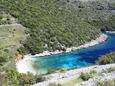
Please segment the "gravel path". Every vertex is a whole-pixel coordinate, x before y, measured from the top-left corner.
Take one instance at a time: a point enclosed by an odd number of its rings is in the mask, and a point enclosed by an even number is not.
[[[16,24],[18,23],[14,24],[10,24],[0,25],[0,28],[5,27],[15,27],[20,29],[21,28],[26,28],[20,24]]]

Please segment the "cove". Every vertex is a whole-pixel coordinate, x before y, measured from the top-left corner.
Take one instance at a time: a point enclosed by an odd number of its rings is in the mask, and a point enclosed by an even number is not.
[[[73,52],[67,54],[63,54],[48,56],[39,58],[35,57],[37,58],[32,58],[32,63],[34,63],[32,67],[34,68],[35,71],[36,69],[36,72],[43,73],[41,74],[49,72],[47,71],[49,70],[55,70],[64,68],[68,69],[79,68],[89,66],[95,64],[96,61],[102,56],[108,53],[115,51],[115,33],[111,33],[107,32],[104,34],[107,34],[109,37],[107,41],[101,44],[91,47],[84,49],[79,50],[79,51],[77,50]]]

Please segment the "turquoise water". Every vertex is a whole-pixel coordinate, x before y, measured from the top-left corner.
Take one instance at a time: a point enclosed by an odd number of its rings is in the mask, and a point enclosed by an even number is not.
[[[82,50],[72,52],[68,54],[63,54],[50,56],[39,58],[33,58],[34,65],[34,69],[36,69],[36,71],[43,72],[43,70],[45,74],[48,70],[55,70],[64,68],[68,69],[79,68],[89,66],[95,64],[95,61],[99,59],[102,56],[113,51],[115,51],[115,34],[109,33],[104,33],[107,34],[109,37],[109,39],[105,42],[102,44],[96,45],[98,46],[91,47],[84,49],[80,49]]]

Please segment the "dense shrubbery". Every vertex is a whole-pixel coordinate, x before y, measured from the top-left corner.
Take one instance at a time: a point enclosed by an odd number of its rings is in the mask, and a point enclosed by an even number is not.
[[[96,86],[115,86],[115,79],[110,80],[102,81],[98,82]]]
[[[108,73],[113,72],[115,71],[115,67],[113,68],[108,68],[107,71]]]
[[[57,50],[55,49],[61,50],[59,49],[64,50],[65,47],[78,46],[99,36],[100,30],[104,31],[107,30],[115,30],[114,21],[115,23],[114,15],[115,17],[115,15],[112,10],[114,9],[114,2],[113,4],[105,1],[100,1],[90,2],[86,4],[79,1],[53,0],[32,0],[34,1],[28,0],[10,0],[6,1],[2,0],[1,2],[0,0],[1,6],[1,8],[5,10],[4,11],[8,12],[13,16],[18,19],[19,22],[30,29],[26,32],[30,34],[29,37],[28,35],[27,41],[24,45],[25,49],[22,50],[24,50],[28,53],[36,54],[37,53],[43,52],[43,50]],[[19,49],[21,50],[23,48]],[[98,28],[100,29],[95,29]]]
[[[115,63],[115,52],[113,52],[111,53],[106,55],[100,58],[97,62],[97,64],[104,65],[104,64],[108,64]]]
[[[11,56],[10,57],[8,53],[5,48],[4,50],[0,50],[0,67],[4,65],[3,64],[9,60]]]
[[[89,80],[89,79],[94,77],[96,75],[92,73],[88,73],[84,74],[84,73],[80,75],[80,78],[85,81]]]
[[[14,86],[29,86],[35,84],[35,83],[43,81],[43,78],[39,75],[40,76],[36,75],[33,75],[29,73],[27,74],[19,74],[17,71],[13,70],[9,70],[5,71],[5,73],[1,74],[0,75],[0,85],[3,86],[11,86],[9,85]]]
[[[66,7],[65,4],[55,0],[44,0],[46,1],[40,0],[32,0],[34,1],[28,0],[11,0],[9,1],[1,1],[1,4],[5,6],[3,6],[4,10],[5,10],[18,19],[20,23],[29,28],[29,31],[26,31],[30,34],[27,40],[26,44],[24,44],[25,47],[28,52],[33,54],[42,52],[44,50],[54,50],[58,49],[59,50],[64,48],[65,47],[77,46],[82,44],[93,39],[94,39],[99,36],[100,31],[101,30],[97,29],[86,22],[85,22],[77,16],[77,12],[74,9],[72,10]]]
[[[12,18],[11,15],[7,14],[3,11],[2,10],[1,8],[0,10],[0,25],[8,24],[12,24],[13,22],[11,18]]]
[[[96,0],[94,1],[86,3],[88,4],[84,3],[80,2],[81,1],[76,1],[76,3],[72,3],[72,4],[76,4],[76,9],[78,6],[82,6],[82,8],[80,8],[80,12],[78,7],[77,12],[79,14],[76,14],[80,16],[79,17],[83,19],[90,24],[98,29],[102,30],[103,31],[111,30],[115,30],[115,24],[114,26],[115,20],[115,13],[112,11],[115,10],[115,1],[109,1],[109,2],[106,0],[102,0],[98,1],[100,0]]]
[[[63,50],[66,48],[64,47],[78,46],[99,36],[100,32],[101,29],[102,31],[109,30],[115,30],[115,14],[111,11],[115,10],[115,5],[107,2],[102,3],[97,1],[98,2],[92,2],[88,4],[83,3],[79,1],[67,0],[0,0],[0,11],[3,12],[3,11],[8,14],[10,14],[14,17],[18,19],[19,23],[30,29],[25,32],[29,35],[28,36],[26,43],[25,42],[23,46],[16,50],[21,54],[30,53],[34,54],[42,52],[44,50],[57,50],[55,49],[61,50],[59,49]],[[30,74],[26,75],[24,74],[20,74],[13,70],[9,70],[4,73],[6,74],[0,74],[0,85],[9,86],[9,85],[20,86],[30,85],[35,83],[41,81],[41,77],[39,76],[34,76]],[[97,63],[99,64],[103,64],[114,63],[115,61],[115,54],[113,53],[112,53],[100,59]],[[0,66],[4,65],[2,64],[8,61],[10,57],[7,51],[7,50],[2,49],[1,51],[0,49]],[[17,37],[12,39],[14,40],[7,41],[7,43],[8,44],[4,45],[6,42],[1,41],[1,43],[3,47],[7,45],[7,46],[18,45],[15,41],[19,41],[19,36],[23,36],[23,34],[21,35],[16,34],[21,32],[17,32],[17,33],[12,36],[16,36]],[[10,24],[10,16],[6,16],[4,19],[4,14],[0,13],[0,24]],[[81,77],[83,80],[87,80],[94,76],[91,74],[82,74]],[[13,32],[11,31],[11,29],[7,31]],[[50,85],[56,85],[51,83]],[[5,33],[0,33],[0,34],[4,34]],[[15,32],[14,30],[13,33]]]
[[[22,27],[14,26],[9,26],[5,27],[3,26],[1,27],[0,28],[0,67],[11,61],[15,55],[16,51],[17,48],[21,46],[21,42],[23,42],[24,41],[26,37],[25,36],[25,32],[23,28]]]
[[[107,30],[115,30],[115,25],[114,27],[115,19],[115,15],[113,11],[111,10],[114,10],[114,1],[113,3],[104,1],[96,1],[87,3],[83,3],[79,1],[53,0],[12,0],[4,1],[6,0],[1,0],[0,2],[0,6],[6,13],[8,12],[9,13],[16,18],[17,18],[20,23],[29,29],[27,32],[29,35],[27,39],[27,41],[24,45],[25,51],[23,51],[23,52],[35,54],[38,53],[43,52],[43,50],[48,50],[50,51],[58,49],[59,50],[63,50],[66,48],[64,47],[78,46],[99,36],[100,30],[104,31]],[[22,50],[22,47],[21,49],[18,50]]]
[[[93,21],[90,21],[90,24],[101,29],[103,31],[115,31],[115,15],[114,13],[111,17],[110,15],[110,18],[104,21],[102,20],[101,19],[96,21],[97,20]]]

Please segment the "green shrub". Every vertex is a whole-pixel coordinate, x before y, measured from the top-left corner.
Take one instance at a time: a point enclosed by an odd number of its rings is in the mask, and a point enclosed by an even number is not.
[[[24,47],[21,47],[16,50],[20,53],[18,54],[24,55],[22,54],[26,54],[25,49]]]
[[[86,73],[85,75],[84,73],[80,75],[80,78],[84,80],[85,81],[89,80],[89,78],[93,78],[95,75],[94,74],[90,74]]]
[[[115,79],[111,80],[109,80],[107,81],[108,80],[104,81],[98,82],[96,86],[115,86]]]
[[[61,84],[57,83],[49,83],[49,85],[47,86],[63,86]]]
[[[11,86],[9,85],[16,86],[29,86],[39,82],[44,81],[44,80],[41,75],[32,75],[31,73],[25,74],[21,74],[19,73],[14,69],[10,70],[5,70],[7,71],[3,74],[0,74],[0,78],[1,76],[0,81],[1,83],[0,84],[2,84],[4,86]]]
[[[45,50],[53,51],[56,50],[64,50],[63,46],[64,47],[67,47],[78,46],[87,42],[99,36],[101,31],[98,29],[94,27],[87,22],[84,21],[77,16],[78,12],[77,14],[76,9],[72,9],[72,10],[66,7],[62,2],[54,0],[33,0],[35,1],[29,0],[12,0],[4,1],[6,0],[1,0],[0,3],[1,6],[2,4],[4,10],[8,11],[12,16],[16,17],[21,24],[28,28],[28,34],[27,40],[24,44],[24,49],[19,50],[22,54],[23,50],[27,51],[26,52],[34,54],[43,52]],[[82,6],[78,6],[80,7],[81,10],[82,8]]]
[[[109,73],[115,71],[115,68],[108,68],[107,71]]]
[[[108,64],[115,63],[115,52],[113,52],[111,53],[106,55],[100,58],[96,63],[100,65]]]

